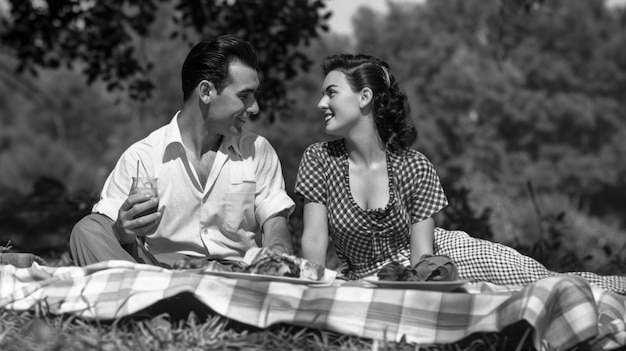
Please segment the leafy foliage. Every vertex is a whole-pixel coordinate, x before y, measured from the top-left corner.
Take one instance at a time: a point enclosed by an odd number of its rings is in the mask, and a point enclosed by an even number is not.
[[[463,187],[458,188],[450,187],[446,192],[449,204],[441,214],[442,219],[438,223],[439,226],[453,230],[459,230],[474,234],[473,236],[488,240],[493,240],[494,238],[491,227],[489,223],[489,218],[492,210],[489,208],[482,209],[478,214],[476,209],[471,206],[469,197],[470,189]]]
[[[61,182],[53,178],[42,177],[35,182],[32,192],[22,197],[14,190],[8,188],[0,187],[0,242],[10,242],[13,250],[20,252],[31,252],[49,257],[49,255],[60,256],[58,251],[63,252],[69,233],[76,222],[91,211],[91,206],[97,197],[93,193],[83,190],[70,193]]]
[[[418,147],[435,163],[452,204],[438,224],[485,238],[500,239],[511,233],[509,242],[554,269],[592,268],[607,274],[623,270],[626,257],[619,224],[624,209],[626,130],[624,123],[626,59],[624,36],[624,17],[593,0],[432,0],[416,7],[392,3],[390,14],[382,16],[363,9],[356,19],[356,48],[343,38],[315,35],[326,28],[322,2],[290,0],[140,1],[30,1],[8,0],[11,11],[0,25],[0,44],[7,48],[0,57],[0,217],[0,245],[10,240],[16,250],[36,252],[50,246],[63,247],[72,225],[88,211],[114,161],[129,144],[170,119],[179,103],[178,70],[191,40],[228,31],[239,34],[254,42],[264,56],[262,108],[268,113],[291,118],[261,119],[251,126],[268,137],[279,153],[290,196],[301,154],[308,144],[324,139],[322,120],[315,108],[319,94],[320,72],[307,72],[311,62],[338,51],[360,51],[386,58],[408,93],[420,133]],[[416,345],[365,340],[311,330],[278,327],[264,331],[243,330],[217,317],[176,321],[158,317],[93,324],[69,317],[0,311],[0,348],[23,349],[33,345],[67,349],[104,348],[128,349],[148,344],[157,349],[217,347],[235,349],[285,346],[289,349],[414,350]],[[530,349],[527,325],[508,333],[475,335],[459,344],[420,346],[421,350]],[[301,227],[301,205],[290,220],[297,240]],[[18,80],[7,70],[14,65],[7,55],[15,56],[21,75]],[[91,82],[88,88],[79,82],[79,71]],[[531,199],[525,184],[537,184]]]
[[[575,196],[588,204],[593,214],[612,212],[616,217],[624,211],[625,184],[624,163],[616,161],[626,157],[623,137],[626,126],[621,115],[626,108],[624,81],[626,74],[626,32],[616,11],[606,7],[601,1],[584,0],[535,2],[528,12],[519,11],[514,28],[505,37],[512,42],[503,58],[493,51],[500,46],[498,29],[492,22],[500,16],[500,1],[480,1],[440,0],[410,9],[399,5],[392,7],[387,19],[372,19],[366,14],[356,22],[360,36],[357,51],[374,54],[388,60],[402,81],[412,102],[421,136],[418,147],[431,157],[447,184],[457,184],[467,173],[478,172],[490,175],[492,181],[508,186],[511,197],[525,196],[525,184],[531,180],[539,193],[554,192]]]
[[[290,46],[288,53],[297,51],[313,62],[320,62],[325,55],[348,51],[375,54],[389,62],[409,97],[420,136],[416,147],[432,160],[443,182],[451,204],[437,220],[438,225],[506,243],[538,258],[551,269],[583,269],[606,273],[621,272],[626,255],[623,250],[625,180],[626,128],[621,111],[625,110],[626,51],[623,13],[593,0],[527,0],[435,0],[416,5],[391,2],[390,13],[382,15],[362,9],[355,19],[355,40],[328,35]],[[156,1],[157,11],[145,37],[133,34],[134,54],[143,65],[150,59],[155,64],[141,73],[158,87],[146,101],[133,100],[118,90],[108,91],[102,77],[85,87],[79,72],[90,65],[78,57],[72,69],[40,69],[36,78],[26,72],[17,78],[6,69],[20,63],[0,54],[0,74],[4,78],[0,84],[0,184],[10,190],[0,197],[13,200],[32,195],[32,186],[41,175],[63,180],[66,198],[83,189],[96,194],[122,151],[130,144],[169,120],[180,105],[179,70],[190,40],[226,29],[214,29],[229,12],[238,12],[233,30],[245,34],[243,13],[238,6],[263,11],[255,1],[224,1],[203,5],[220,13],[205,13],[190,2]],[[301,155],[307,145],[327,138],[317,108],[321,71],[302,67],[296,59],[292,79],[284,81],[284,102],[273,120],[262,118],[246,127],[269,138],[280,157],[289,194],[294,198],[293,189]],[[11,232],[0,226],[2,237],[18,242],[37,242],[42,230]],[[71,221],[57,212],[58,229],[50,229],[54,236],[65,238]],[[300,204],[290,220],[296,243],[302,228]],[[9,206],[5,218],[20,217],[19,206]],[[270,55],[263,58],[280,73],[287,74]],[[258,35],[273,39],[280,31]],[[262,109],[268,110],[266,97],[260,97]],[[535,202],[526,188],[533,183]],[[271,23],[288,23],[282,17]]]
[[[56,68],[77,65],[81,68],[89,83],[99,80],[106,82],[109,90],[125,89],[133,99],[148,100],[155,86],[148,75],[154,64],[141,50],[142,39],[151,35],[151,28],[163,7],[173,12],[171,37],[187,40],[227,33],[236,34],[252,42],[260,53],[262,84],[259,99],[265,103],[264,111],[270,115],[285,106],[285,81],[294,77],[298,69],[308,69],[312,62],[299,51],[299,46],[306,45],[322,31],[328,30],[325,22],[331,14],[324,12],[324,1],[281,0],[275,1],[252,0],[204,1],[200,0],[96,1],[79,0],[67,1],[32,1],[10,0],[10,13],[2,22],[1,42],[13,50],[19,61],[18,71],[28,70],[34,73],[40,68]]]

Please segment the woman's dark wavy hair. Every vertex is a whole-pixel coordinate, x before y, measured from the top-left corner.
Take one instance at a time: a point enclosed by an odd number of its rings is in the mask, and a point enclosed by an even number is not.
[[[324,76],[330,72],[336,70],[344,73],[353,91],[359,91],[368,86],[373,92],[373,100],[372,104],[375,124],[379,135],[385,145],[394,150],[408,149],[417,138],[417,131],[409,116],[409,106],[406,95],[401,90],[387,63],[375,57],[362,54],[338,54],[326,58],[322,64],[322,68]]]
[[[211,81],[220,92],[226,84],[228,79],[228,67],[231,62],[239,62],[258,71],[258,62],[257,53],[254,47],[248,42],[240,38],[233,35],[223,35],[211,40],[207,40],[197,43],[189,52],[183,64],[181,73],[183,96],[184,102],[190,97],[193,91],[202,80],[206,80]]]

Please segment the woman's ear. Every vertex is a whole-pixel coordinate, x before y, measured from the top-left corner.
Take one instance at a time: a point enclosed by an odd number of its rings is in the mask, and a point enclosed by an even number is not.
[[[360,108],[364,108],[368,106],[371,102],[373,99],[373,92],[370,88],[366,87],[361,90],[361,96],[360,94],[359,104]]]
[[[206,80],[202,80],[198,85],[197,89],[199,98],[203,103],[208,104],[212,101],[211,100],[212,92],[215,91],[215,86],[211,82]]]

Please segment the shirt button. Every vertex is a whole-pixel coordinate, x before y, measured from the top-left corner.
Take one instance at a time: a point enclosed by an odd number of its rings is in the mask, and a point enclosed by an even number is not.
[[[202,232],[203,235],[208,235],[208,229],[203,229]]]

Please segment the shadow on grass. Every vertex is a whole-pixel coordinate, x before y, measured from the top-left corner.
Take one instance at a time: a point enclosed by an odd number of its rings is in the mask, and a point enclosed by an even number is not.
[[[156,318],[165,318],[172,324],[180,323],[184,324],[193,316],[200,324],[209,323],[211,319],[220,318],[224,329],[239,335],[239,343],[244,340],[248,343],[262,345],[272,344],[272,348],[289,350],[302,349],[325,349],[388,350],[424,350],[433,351],[437,350],[472,351],[484,350],[499,351],[513,350],[520,351],[536,351],[532,341],[533,328],[525,321],[521,321],[506,327],[498,333],[475,333],[461,340],[445,344],[423,345],[417,345],[401,340],[397,342],[393,341],[364,339],[355,336],[343,335],[330,331],[304,326],[296,326],[289,324],[277,324],[265,329],[256,327],[220,316],[204,304],[194,297],[192,293],[182,293],[171,298],[156,303],[143,310],[114,322],[121,326],[139,322],[152,321]],[[273,338],[279,337],[280,341]]]

